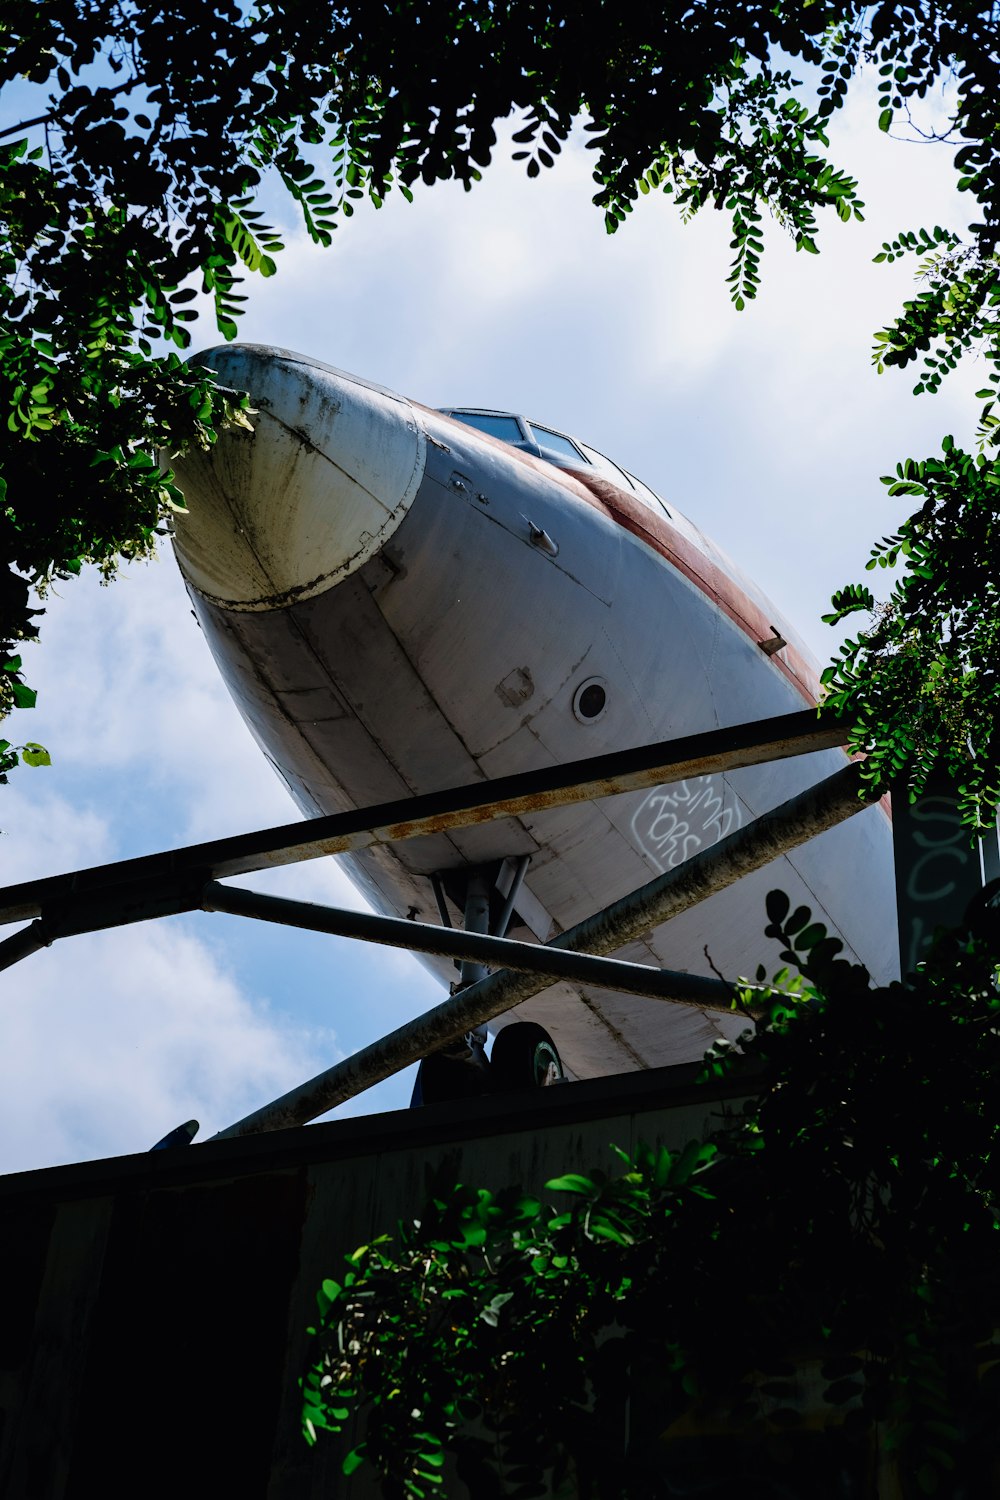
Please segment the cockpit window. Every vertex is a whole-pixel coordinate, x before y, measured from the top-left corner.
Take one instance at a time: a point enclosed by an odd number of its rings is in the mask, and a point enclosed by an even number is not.
[[[515,416],[494,413],[456,410],[449,413],[465,424],[494,437],[513,444],[523,444],[524,435]]]
[[[543,451],[545,456],[556,455],[575,465],[587,462],[580,450],[569,439],[562,435],[531,422],[531,429],[539,446]]]
[[[629,476],[639,499],[643,500],[653,511],[659,509],[669,518],[673,519],[671,511],[662,498],[653,491],[640,480],[633,476]]]
[[[592,464],[599,470],[603,470],[611,480],[627,492],[633,488],[632,480],[625,471],[604,455],[585,444],[580,444],[585,454]]]
[[[442,412],[480,431],[557,465],[593,468],[622,489],[633,494],[651,510],[663,513],[672,519],[672,512],[654,491],[597,450],[585,444],[575,442],[563,434],[512,414],[486,410],[442,408]]]

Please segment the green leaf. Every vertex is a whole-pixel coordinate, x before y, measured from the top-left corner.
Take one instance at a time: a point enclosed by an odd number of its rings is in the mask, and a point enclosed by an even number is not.
[[[491,1326],[497,1326],[500,1310],[514,1297],[511,1291],[497,1294],[485,1308],[481,1310],[480,1316],[482,1320]]]
[[[22,683],[15,682],[10,685],[14,702],[17,707],[24,709],[36,707],[37,692]]]
[[[364,1463],[366,1456],[366,1444],[361,1444],[348,1452],[342,1463],[342,1471],[345,1476],[351,1475]]]
[[[546,1182],[545,1188],[550,1191],[561,1191],[590,1196],[595,1192],[595,1185],[591,1179],[576,1173],[569,1173]]]
[[[679,1156],[675,1158],[670,1171],[670,1186],[684,1185],[699,1167],[708,1163],[717,1155],[716,1145],[696,1140],[689,1141]]]
[[[51,765],[51,759],[48,751],[41,745],[34,742],[27,742],[22,748],[22,758],[25,764],[35,767]]]
[[[632,1239],[624,1234],[606,1219],[595,1219],[590,1222],[590,1233],[595,1237],[607,1240],[622,1246],[626,1246],[633,1243]]]
[[[316,1295],[316,1299],[321,1316],[325,1315],[342,1290],[340,1284],[330,1279],[324,1279]]]

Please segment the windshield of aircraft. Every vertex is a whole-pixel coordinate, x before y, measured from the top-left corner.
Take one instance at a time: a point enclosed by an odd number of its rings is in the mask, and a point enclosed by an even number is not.
[[[525,439],[526,435],[522,430],[517,418],[512,415],[490,412],[470,411],[466,412],[454,411],[447,414],[454,416],[466,424],[488,435],[518,446],[527,446]]]
[[[487,410],[450,408],[442,412],[488,435],[499,439],[563,468],[595,468],[600,475],[634,497],[650,509],[671,516],[670,510],[654,491],[598,451],[568,436],[516,415]]]
[[[563,435],[534,423],[529,423],[531,430],[544,456],[577,466],[588,461],[576,443]]]

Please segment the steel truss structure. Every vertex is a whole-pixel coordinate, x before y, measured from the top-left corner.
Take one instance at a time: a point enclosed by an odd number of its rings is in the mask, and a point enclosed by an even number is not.
[[[656,999],[730,1010],[734,988],[726,982],[604,956],[867,806],[859,765],[851,764],[543,945],[300,902],[223,885],[228,877],[574,803],[841,746],[849,738],[850,722],[804,711],[372,807],[81,870],[0,889],[0,924],[29,923],[0,944],[0,969],[11,965],[64,937],[193,910],[218,911],[500,967],[415,1019],[218,1133],[221,1138],[301,1125],[529,998],[563,978]]]

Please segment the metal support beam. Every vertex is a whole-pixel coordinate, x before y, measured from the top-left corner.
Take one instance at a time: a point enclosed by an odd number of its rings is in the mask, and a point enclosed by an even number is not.
[[[503,938],[506,933],[515,909],[517,898],[520,892],[532,857],[529,852],[518,857],[511,877],[510,884],[503,907],[497,921],[496,936]]]
[[[485,964],[505,967],[521,972],[547,976],[546,984],[561,979],[589,983],[602,988],[666,1000],[681,1001],[729,1011],[733,989],[723,981],[568,950],[552,945],[541,945],[500,938],[471,930],[463,930],[317,905],[210,882],[205,888],[203,908],[315,931],[474,962],[482,977]]]
[[[788,801],[559,936],[549,947],[603,954],[610,953],[864,808],[859,766],[853,763],[825,781]],[[477,983],[217,1134],[218,1139],[301,1125],[547,988],[551,979],[504,969]]]
[[[52,943],[52,937],[40,920],[37,920],[0,942],[0,972]]]
[[[542,810],[835,747],[846,743],[851,722],[804,711],[457,788],[269,829],[11,886],[0,890],[0,925],[45,917],[51,938],[197,909],[204,883],[254,871],[404,840]]]
[[[468,875],[464,908],[464,933],[488,935],[490,923],[490,884],[484,871],[480,869],[472,869]],[[487,977],[488,969],[483,959],[467,953],[463,958],[460,969],[460,983],[464,988]]]
[[[42,915],[22,932],[0,944],[0,971],[59,939],[198,909],[205,877],[183,870],[172,877],[150,882],[139,879],[130,890],[128,880],[122,880],[107,893],[85,888],[45,902],[41,907]],[[54,883],[73,882],[77,876],[56,877]],[[115,871],[125,867],[125,863],[102,868]],[[30,942],[24,934],[35,934]],[[47,880],[33,884],[48,885]],[[145,861],[127,862],[141,865]],[[0,915],[0,922],[8,919]]]

